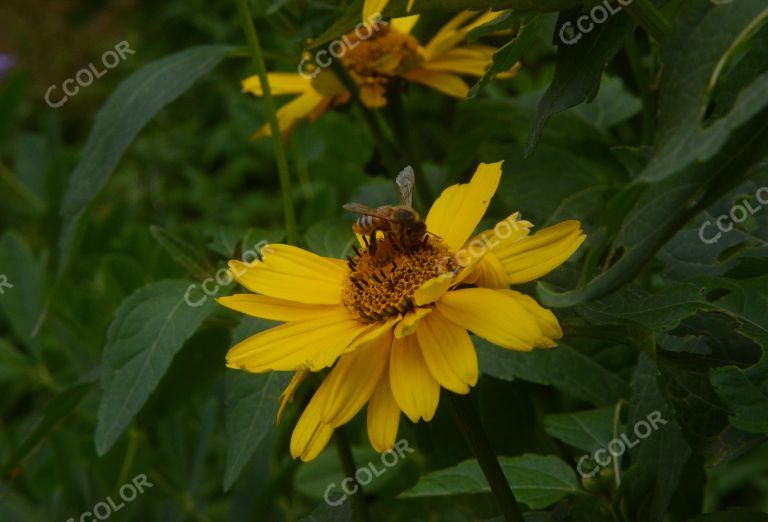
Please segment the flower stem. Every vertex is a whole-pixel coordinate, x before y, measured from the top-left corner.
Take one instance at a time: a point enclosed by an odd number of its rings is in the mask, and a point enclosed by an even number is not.
[[[297,244],[298,238],[296,219],[293,205],[291,185],[287,159],[283,144],[273,97],[272,96],[263,55],[248,4],[248,0],[236,0],[242,26],[255,64],[262,89],[265,108],[270,128],[274,152],[277,164],[281,188],[287,240],[291,244]]]
[[[494,452],[481,425],[479,418],[468,395],[461,395],[450,392],[446,392],[451,413],[463,434],[467,442],[478,461],[495,497],[504,518],[509,522],[524,522],[524,518],[515,498],[505,477]]]
[[[403,168],[398,161],[398,155],[390,140],[385,134],[384,130],[376,114],[372,111],[361,101],[359,91],[357,84],[341,61],[335,60],[332,63],[332,68],[343,85],[349,91],[359,107],[373,137],[385,167],[389,170],[392,175],[398,172]]]
[[[340,427],[335,430],[334,437],[336,447],[342,466],[345,476],[351,478],[353,482],[353,489],[356,485],[355,493],[349,496],[352,502],[355,519],[361,522],[370,522],[371,519],[368,510],[363,494],[362,486],[357,481],[355,477],[356,472],[356,468],[350,446],[342,427]]]
[[[414,148],[410,133],[410,128],[407,121],[401,95],[398,89],[393,89],[388,98],[388,103],[387,107],[390,117],[391,125],[395,135],[400,139],[401,148],[405,162],[413,168],[416,176],[416,194],[417,200],[423,210],[427,210],[430,203],[434,200],[429,183],[421,168],[417,152]]]
[[[624,8],[646,32],[658,42],[662,44],[671,31],[671,27],[668,21],[665,17],[654,5],[651,0],[634,0],[624,7]]]

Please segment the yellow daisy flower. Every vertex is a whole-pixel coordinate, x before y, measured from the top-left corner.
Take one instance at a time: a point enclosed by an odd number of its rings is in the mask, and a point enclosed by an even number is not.
[[[386,91],[391,82],[401,80],[422,84],[454,97],[464,98],[470,89],[460,75],[481,77],[492,62],[495,47],[478,44],[464,44],[468,31],[493,19],[502,13],[464,11],[451,20],[423,47],[410,32],[419,19],[418,15],[368,25],[365,32],[355,30],[340,40],[343,47],[334,50],[359,87],[361,100],[368,108],[379,108],[386,105]],[[330,107],[346,103],[350,98],[350,94],[330,68],[331,55],[327,54],[320,59],[321,50],[317,55],[317,62],[326,61],[321,64],[309,64],[309,57],[302,60],[297,73],[280,72],[268,73],[268,79],[273,96],[296,95],[294,99],[282,106],[277,112],[281,133],[286,134],[303,118],[313,121]],[[258,96],[263,96],[260,79],[254,75],[241,81],[242,91]],[[270,135],[270,126],[265,123],[253,137],[257,138]],[[518,65],[500,77],[511,77],[517,69]]]
[[[480,165],[469,183],[449,186],[435,202],[424,221],[427,232],[420,234],[417,241],[407,244],[392,231],[362,238],[355,257],[345,261],[323,257],[294,246],[278,244],[265,247],[262,260],[245,263],[234,260],[228,264],[235,279],[252,293],[219,298],[220,304],[252,316],[285,323],[237,343],[227,354],[227,367],[253,372],[297,371],[284,393],[281,411],[307,372],[332,367],[305,408],[292,434],[290,448],[292,456],[308,462],[323,450],[335,429],[351,420],[367,404],[367,427],[370,443],[379,452],[391,449],[395,443],[401,411],[413,422],[431,420],[437,408],[441,387],[466,395],[478,379],[478,359],[469,331],[503,348],[521,351],[552,347],[563,334],[555,316],[532,298],[508,287],[541,277],[565,261],[586,238],[578,221],[566,221],[530,235],[531,223],[520,219],[518,212],[470,239],[497,189],[501,175],[501,162]]]

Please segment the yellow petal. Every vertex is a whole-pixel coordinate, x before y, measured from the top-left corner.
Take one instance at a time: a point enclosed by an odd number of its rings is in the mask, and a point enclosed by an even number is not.
[[[467,278],[467,282],[472,283],[480,287],[496,289],[506,289],[510,286],[506,271],[501,263],[493,253],[487,253],[477,266],[471,277]]]
[[[442,386],[454,392],[464,394],[469,392],[469,387],[476,384],[478,377],[478,361],[476,351],[466,330],[449,321],[436,311],[424,320],[416,332],[417,340],[426,364],[436,381]]]
[[[366,84],[361,86],[359,91],[360,99],[367,108],[378,108],[385,107],[387,102],[386,95],[385,97],[386,92],[382,84]]]
[[[413,297],[414,303],[418,306],[423,306],[437,301],[448,289],[452,285],[454,274],[452,273],[446,273],[431,279],[422,284],[415,292]]]
[[[419,19],[419,15],[414,15],[406,17],[395,18],[390,21],[391,28],[401,33],[405,34],[409,34]],[[410,9],[407,10],[410,12]]]
[[[485,46],[466,46],[453,49],[430,61],[425,63],[424,67],[430,70],[437,70],[459,74],[465,74],[477,76],[482,76],[492,61],[492,57],[495,50],[493,47]]]
[[[424,49],[425,60],[429,62],[443,55],[465,41],[467,34],[473,29],[488,22],[501,15],[504,11],[494,12],[488,11],[477,16],[477,12],[464,11],[458,14],[441,29],[428,43]]]
[[[321,421],[318,407],[311,408],[307,407],[302,414],[293,431],[290,443],[290,450],[293,458],[301,458],[302,461],[309,461],[314,459],[325,447],[329,441],[334,431],[333,427],[328,424]]]
[[[362,19],[364,24],[372,24],[380,18],[389,1],[390,0],[365,0],[363,8]]]
[[[276,298],[309,304],[324,305],[341,304],[342,281],[348,270],[344,262],[336,259],[326,258],[296,247],[275,244],[266,246],[262,251],[263,260],[250,263],[233,260],[229,262],[230,272],[237,281],[250,291]]]
[[[555,340],[559,339],[564,335],[557,319],[552,311],[541,306],[531,297],[513,290],[507,289],[502,292],[514,299],[519,303],[528,311],[538,324],[543,336],[537,343],[535,347],[546,348],[556,346]]]
[[[391,352],[389,377],[393,395],[401,410],[415,423],[422,417],[425,421],[431,420],[436,410],[439,400],[440,388],[427,367],[414,335],[400,339],[394,339]]]
[[[501,347],[524,351],[532,350],[543,335],[538,323],[523,305],[501,291],[483,288],[470,288],[447,292],[436,304],[437,310],[452,322]]]
[[[339,305],[319,305],[302,303],[255,294],[237,294],[230,296],[216,298],[218,303],[231,309],[252,316],[275,321],[285,322],[311,319],[337,310]]]
[[[380,379],[368,405],[367,414],[367,428],[369,440],[374,449],[379,452],[387,451],[393,448],[397,435],[400,416],[400,409],[395,400],[391,390],[389,372],[385,372]]]
[[[317,408],[320,422],[336,428],[351,420],[362,408],[372,395],[380,379],[388,365],[389,354],[392,336],[384,335],[364,349],[360,349],[342,356],[315,393],[307,407],[311,409]]]
[[[272,96],[291,94],[300,94],[312,89],[311,79],[303,76],[297,73],[268,73],[268,80]],[[257,96],[263,96],[263,91],[261,87],[261,83],[257,75],[253,75],[241,81],[242,91],[251,93]]]
[[[510,284],[517,284],[527,282],[542,277],[566,261],[586,238],[578,221],[571,220],[543,229],[532,235],[512,244],[506,245],[493,249],[494,254],[498,257],[507,272]]]
[[[412,334],[417,328],[423,318],[427,315],[432,312],[432,308],[418,308],[418,307],[405,314],[402,320],[397,325],[394,332],[396,338],[402,338]]]
[[[413,69],[402,74],[403,77],[411,81],[423,84],[450,96],[461,98],[465,98],[469,91],[467,84],[459,77],[454,74],[438,71],[434,71],[423,69]]]
[[[355,348],[359,337],[368,332],[376,329],[379,325],[367,325],[357,322],[345,308],[339,307],[337,312],[309,320],[292,322],[275,327],[245,339],[229,350],[227,357],[227,366],[254,372],[273,370],[282,371],[292,371],[298,368],[306,368],[317,370],[331,365],[344,352]]]
[[[284,135],[291,131],[299,121],[305,118],[326,100],[324,96],[313,90],[308,90],[301,95],[280,107],[277,111],[278,125],[282,134]],[[255,139],[271,135],[271,129],[268,123],[260,128],[252,137]]]
[[[426,218],[427,229],[441,238],[451,250],[458,251],[468,239],[483,216],[500,182],[502,161],[490,164],[481,163],[476,170],[470,182],[466,184],[453,185],[444,190],[439,198],[435,201]]]
[[[309,373],[307,369],[302,369],[295,372],[289,383],[280,395],[281,403],[276,416],[276,424],[280,423],[283,412],[288,403],[292,402],[296,390],[304,379]]]

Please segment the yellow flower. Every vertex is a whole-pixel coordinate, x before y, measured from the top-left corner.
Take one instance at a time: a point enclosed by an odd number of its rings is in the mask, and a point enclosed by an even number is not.
[[[252,316],[286,323],[237,343],[227,354],[228,367],[252,372],[297,371],[283,395],[283,408],[307,372],[332,367],[302,414],[291,436],[291,454],[306,461],[315,458],[325,447],[335,429],[351,420],[366,404],[369,441],[378,452],[392,448],[396,439],[401,411],[412,421],[431,420],[436,410],[441,387],[465,395],[478,380],[478,360],[469,332],[504,348],[521,351],[553,347],[562,333],[556,317],[532,298],[509,288],[510,284],[523,283],[545,275],[566,260],[585,239],[579,221],[566,221],[530,235],[531,222],[520,220],[517,213],[471,239],[497,188],[501,175],[501,162],[480,165],[469,183],[449,186],[435,202],[425,220],[427,232],[408,244],[392,231],[361,239],[357,256],[347,262],[320,256],[293,246],[278,244],[265,247],[262,260],[249,263],[232,260],[229,265],[234,278],[252,293],[219,298],[220,304]]]
[[[367,25],[365,31],[356,30],[346,35],[336,49],[331,46],[358,85],[362,102],[369,108],[379,108],[386,105],[386,91],[391,82],[402,80],[422,84],[454,97],[464,98],[470,89],[460,75],[481,77],[491,63],[495,48],[487,45],[464,44],[468,31],[497,17],[500,13],[482,13],[465,11],[454,17],[423,47],[411,34],[411,30],[419,19],[418,15]],[[297,73],[277,72],[267,74],[273,96],[296,95],[293,99],[276,111],[281,132],[285,135],[303,118],[313,121],[331,106],[343,104],[350,100],[350,94],[330,68],[330,53],[323,56],[325,68],[309,62],[309,57],[302,60]],[[243,91],[259,96],[263,95],[259,76],[251,76],[241,82]],[[265,123],[253,137],[257,138],[270,135],[270,128]],[[502,77],[509,77],[518,69],[517,65]]]

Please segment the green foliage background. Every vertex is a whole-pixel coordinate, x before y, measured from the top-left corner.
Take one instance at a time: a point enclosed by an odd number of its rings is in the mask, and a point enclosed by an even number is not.
[[[539,228],[567,219],[580,219],[589,239],[565,266],[525,290],[556,311],[566,333],[558,349],[528,353],[507,352],[475,338],[483,374],[471,398],[529,521],[768,521],[768,212],[755,194],[768,184],[768,16],[764,0],[672,0],[656,3],[669,31],[644,19],[652,4],[639,0],[570,46],[558,40],[559,29],[596,4],[577,0],[416,0],[414,11],[423,14],[415,34],[424,41],[456,11],[489,7],[511,9],[492,29],[512,30],[489,39],[500,47],[490,71],[467,100],[457,101],[415,86],[403,95],[410,128],[433,192],[467,179],[478,162],[504,160],[504,177],[487,216],[488,224],[517,210]],[[140,473],[154,486],[112,516],[113,520],[352,520],[350,501],[335,509],[322,502],[324,490],[344,477],[333,446],[308,465],[291,461],[286,444],[307,391],[275,426],[276,398],[287,382],[287,374],[252,375],[224,369],[224,354],[234,342],[271,325],[226,311],[207,298],[200,307],[186,306],[183,294],[256,244],[285,239],[278,178],[270,141],[248,138],[266,119],[261,101],[239,93],[239,79],[253,73],[233,2],[52,2],[7,0],[1,9],[0,52],[16,54],[19,64],[0,81],[0,273],[14,286],[0,289],[0,521],[75,520]],[[349,105],[297,128],[287,144],[303,246],[327,256],[343,257],[349,247],[351,218],[340,209],[349,200],[375,205],[393,202],[394,184],[357,108]],[[415,449],[365,489],[372,520],[501,520],[487,484],[443,404],[431,423],[412,425],[403,417],[399,435]],[[318,47],[350,29],[358,21],[363,2],[260,0],[250,3],[270,70],[294,71],[307,38]],[[598,475],[582,480],[576,473],[577,461],[657,410],[668,423]],[[44,93],[124,39],[136,53],[57,110],[44,104]],[[713,243],[701,240],[701,226],[729,213],[736,203],[758,209]],[[381,460],[369,447],[360,415],[345,430],[358,465]],[[520,58],[524,66],[513,81],[492,78]],[[396,0],[384,12],[389,17],[404,14],[406,0]],[[234,285],[217,287],[217,296],[233,292]]]

